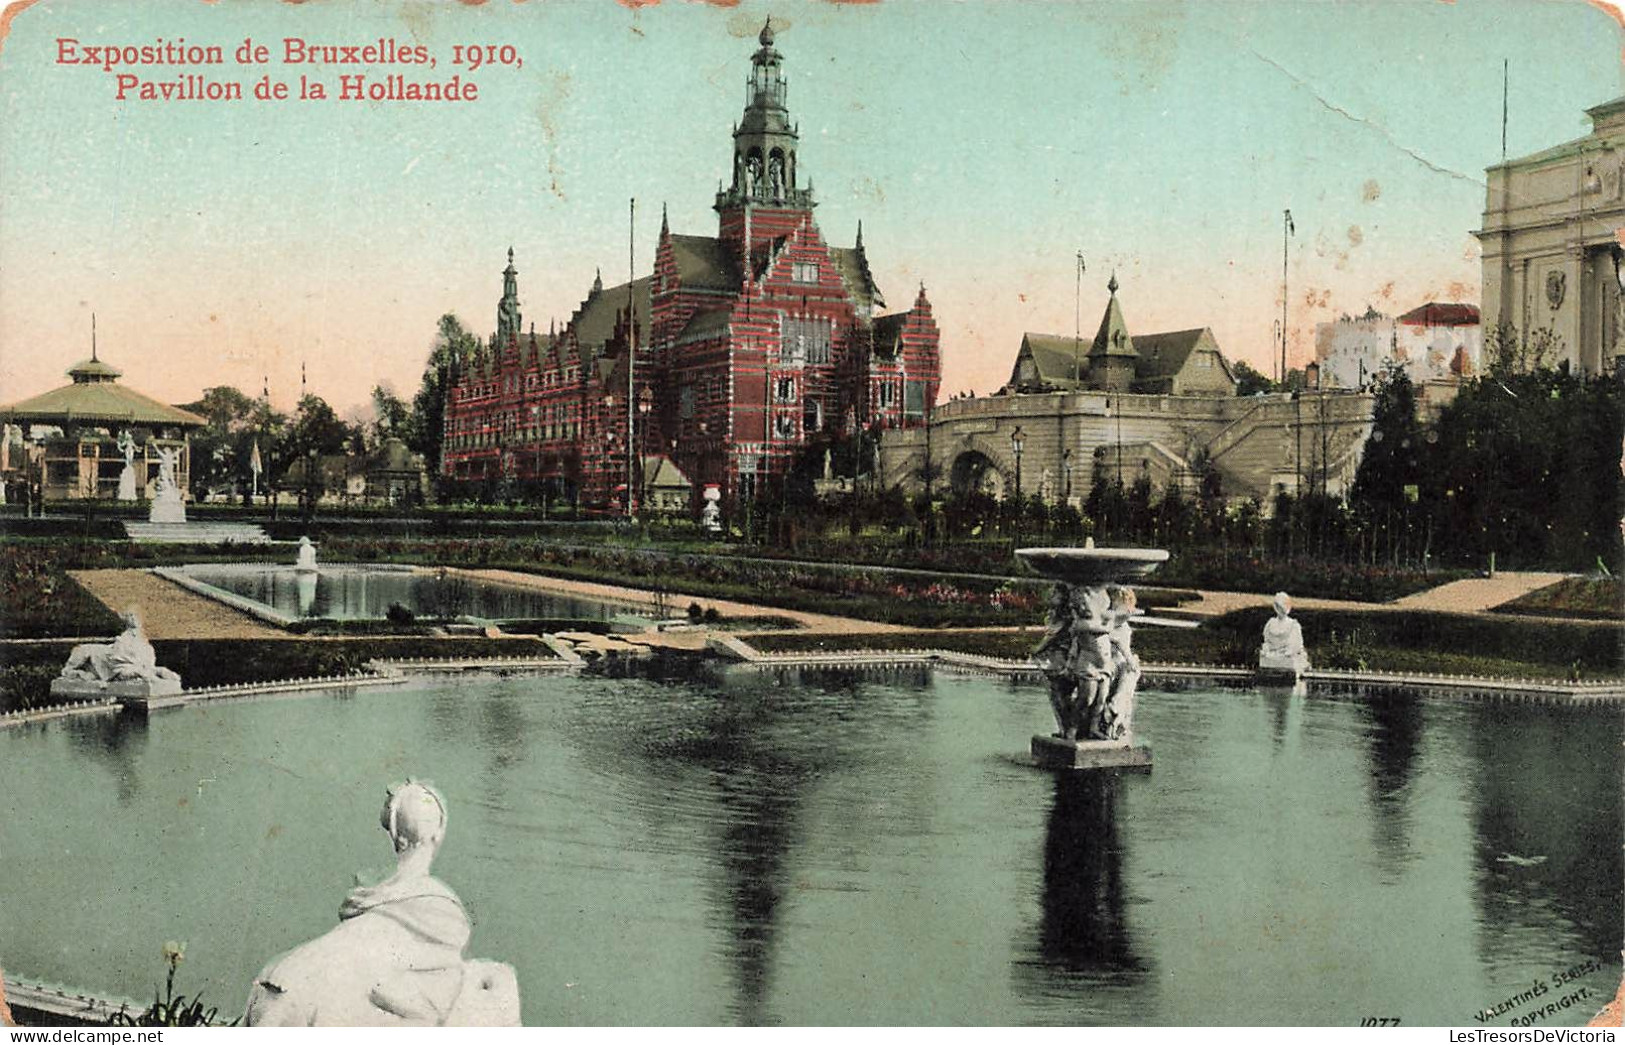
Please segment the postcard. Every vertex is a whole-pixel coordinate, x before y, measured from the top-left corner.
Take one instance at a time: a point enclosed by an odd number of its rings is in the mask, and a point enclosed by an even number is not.
[[[1584,1026],[1612,1003],[1622,977],[1622,441],[1625,437],[1625,20],[1601,3],[1037,2],[207,0],[21,0],[0,13],[0,864],[0,1016],[24,1024],[487,1026]]]

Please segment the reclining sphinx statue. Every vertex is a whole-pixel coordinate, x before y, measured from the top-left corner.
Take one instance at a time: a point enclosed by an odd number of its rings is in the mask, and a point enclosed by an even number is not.
[[[158,666],[154,649],[148,640],[135,610],[128,609],[121,615],[125,629],[110,643],[82,643],[72,648],[67,661],[51,688],[52,695],[91,696],[101,694],[122,695],[179,693],[181,686],[179,676],[170,669]]]

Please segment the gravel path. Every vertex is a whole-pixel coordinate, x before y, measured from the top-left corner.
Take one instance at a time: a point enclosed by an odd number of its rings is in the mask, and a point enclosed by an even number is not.
[[[288,633],[262,623],[250,616],[223,604],[185,590],[170,581],[139,569],[111,569],[88,571],[70,571],[70,575],[92,595],[117,613],[134,606],[150,639],[234,638],[289,638]]]
[[[1293,598],[1293,611],[1336,610],[1429,611],[1475,614],[1486,612],[1511,600],[1562,580],[1567,574],[1538,572],[1499,572],[1492,578],[1469,578],[1448,583],[1386,603],[1370,603],[1331,599]],[[1177,611],[1164,611],[1170,616],[1207,618],[1247,607],[1271,605],[1273,596],[1268,594],[1203,591],[1198,601],[1182,604]]]

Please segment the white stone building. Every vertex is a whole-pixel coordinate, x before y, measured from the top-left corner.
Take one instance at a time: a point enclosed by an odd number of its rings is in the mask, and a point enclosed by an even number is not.
[[[1483,334],[1477,307],[1465,304],[1429,302],[1393,318],[1370,309],[1361,316],[1345,316],[1335,322],[1316,325],[1316,356],[1323,388],[1362,389],[1393,360],[1402,365],[1414,384],[1476,373],[1481,364]]]
[[[1548,329],[1561,341],[1561,353],[1548,363],[1566,362],[1590,374],[1614,370],[1622,350],[1621,279],[1624,256],[1617,235],[1625,225],[1625,96],[1587,110],[1594,129],[1585,137],[1488,168],[1484,227],[1476,233],[1482,244],[1483,315],[1486,328],[1504,325],[1525,334]]]

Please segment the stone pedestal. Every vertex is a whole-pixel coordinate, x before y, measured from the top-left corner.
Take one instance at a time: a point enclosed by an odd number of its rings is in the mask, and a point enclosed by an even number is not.
[[[1111,741],[1076,741],[1050,735],[1033,735],[1031,743],[1031,753],[1034,760],[1040,767],[1071,770],[1131,768],[1149,770],[1152,763],[1149,746],[1133,744],[1132,737]]]
[[[149,510],[149,522],[157,524],[165,524],[186,523],[186,517],[184,503],[178,490],[171,488],[160,492],[152,501]]]
[[[90,700],[108,698],[127,700],[145,699],[150,697],[178,695],[182,689],[182,682],[177,678],[143,678],[103,683],[94,681],[64,678],[59,677],[51,682],[50,695],[71,700]]]

